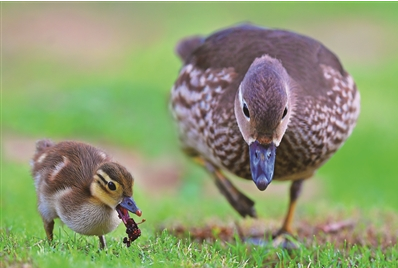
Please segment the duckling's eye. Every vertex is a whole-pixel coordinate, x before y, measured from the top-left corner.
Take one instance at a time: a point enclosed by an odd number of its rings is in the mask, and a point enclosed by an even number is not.
[[[116,185],[112,182],[108,182],[108,184],[107,184],[109,189],[113,191],[116,190]]]
[[[246,117],[246,118],[250,119],[250,114],[246,103],[243,103],[243,112]]]
[[[285,108],[282,116],[282,119],[284,119],[288,111],[287,108]]]

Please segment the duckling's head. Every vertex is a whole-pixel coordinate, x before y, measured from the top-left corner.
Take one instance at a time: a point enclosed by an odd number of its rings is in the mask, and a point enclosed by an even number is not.
[[[138,208],[132,196],[133,192],[132,191],[134,181],[132,176],[124,167],[117,163],[113,162],[107,162],[100,165],[94,174],[93,181],[90,186],[90,190],[93,197],[97,198],[101,202],[113,209],[120,210],[120,206],[124,208],[124,212],[126,213],[126,209],[131,212],[141,217],[142,212]]]

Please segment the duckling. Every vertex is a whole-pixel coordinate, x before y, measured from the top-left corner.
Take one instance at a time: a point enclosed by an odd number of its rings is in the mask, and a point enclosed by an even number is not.
[[[53,237],[54,219],[58,218],[72,230],[83,235],[95,235],[99,237],[101,249],[106,246],[104,235],[114,230],[120,223],[122,219],[129,218],[128,211],[140,216],[142,213],[132,197],[133,177],[122,165],[112,161],[111,157],[103,151],[85,143],[69,141],[54,143],[50,140],[44,139],[36,142],[36,151],[31,163],[34,181],[38,198],[38,209],[43,221],[47,238],[51,241]]]

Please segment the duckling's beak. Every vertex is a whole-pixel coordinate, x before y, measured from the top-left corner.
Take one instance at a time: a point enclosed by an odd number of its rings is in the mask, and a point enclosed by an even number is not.
[[[140,217],[142,215],[142,211],[138,208],[133,198],[131,197],[125,197],[119,205],[124,208]]]
[[[252,178],[256,185],[259,190],[264,191],[271,182],[273,177],[274,171],[275,160],[276,152],[276,145],[272,142],[268,144],[264,145],[260,144],[258,141],[254,141],[249,145],[250,165],[251,170]]]

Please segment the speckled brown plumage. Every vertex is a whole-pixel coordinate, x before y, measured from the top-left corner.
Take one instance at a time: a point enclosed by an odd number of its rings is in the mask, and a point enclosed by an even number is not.
[[[352,132],[359,114],[359,94],[352,78],[343,68],[336,56],[318,41],[289,31],[266,29],[249,25],[242,25],[217,32],[206,38],[185,39],[177,45],[177,50],[184,63],[171,93],[171,108],[178,126],[182,147],[192,156],[198,156],[221,170],[227,170],[245,179],[252,179],[248,144],[255,140],[262,144],[269,144],[273,139],[277,147],[273,179],[278,180],[301,180],[311,177],[316,170],[337,151]],[[244,95],[243,100],[249,104],[250,116],[250,129],[239,125],[236,114],[241,112],[237,103],[242,100],[242,96],[238,96],[240,87]],[[285,127],[277,125],[284,120]]]

